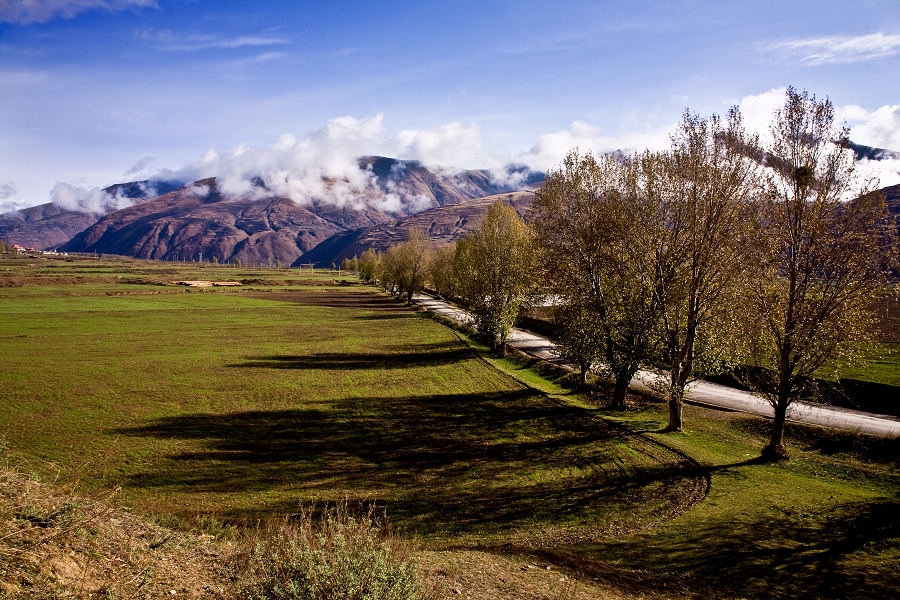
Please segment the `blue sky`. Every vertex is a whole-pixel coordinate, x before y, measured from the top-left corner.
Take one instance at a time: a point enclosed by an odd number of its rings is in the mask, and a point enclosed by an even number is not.
[[[213,175],[218,168],[248,169],[259,162],[328,161],[331,154],[385,153],[449,166],[488,167],[515,160],[543,170],[554,165],[572,144],[600,151],[662,144],[685,108],[707,115],[740,103],[750,125],[762,127],[788,84],[831,99],[863,143],[900,149],[900,0],[826,0],[515,2],[340,2],[193,0],[0,0],[0,211],[47,202],[60,181],[85,189],[169,171],[185,176]]]

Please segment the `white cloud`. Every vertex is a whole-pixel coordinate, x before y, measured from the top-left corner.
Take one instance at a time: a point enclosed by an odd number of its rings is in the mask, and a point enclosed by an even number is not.
[[[838,116],[847,122],[851,129],[851,139],[860,144],[897,151],[900,151],[900,104],[883,106],[873,111],[868,111],[861,107],[854,105],[843,107],[838,111]]]
[[[66,183],[57,183],[51,191],[51,201],[59,207],[67,210],[101,215],[111,211],[127,207],[133,204],[133,200],[119,195],[112,195],[96,187],[90,188],[85,188]]]
[[[20,24],[44,23],[55,18],[72,18],[85,11],[100,9],[112,12],[141,8],[158,8],[157,0],[3,0],[0,4],[0,22],[6,22]]]
[[[627,132],[616,135],[607,134],[588,122],[576,120],[566,129],[540,135],[535,145],[527,152],[520,155],[517,160],[532,168],[542,170],[557,166],[569,150],[578,147],[583,153],[588,151],[598,154],[617,151],[631,152],[646,149],[664,149],[670,145],[670,135],[674,130],[676,123],[665,127],[646,127],[640,131]]]
[[[857,171],[863,181],[870,180],[875,180],[879,188],[900,184],[900,160],[896,159],[874,160],[876,161],[867,160],[857,161]]]
[[[147,172],[150,165],[156,158],[152,156],[147,156],[142,158],[129,169],[123,173],[123,176],[127,178],[132,176],[136,177],[140,177],[142,174]]]
[[[0,182],[0,213],[4,213],[21,209],[29,205],[25,200],[18,192],[15,184],[12,180],[5,182]]]
[[[845,122],[850,128],[850,138],[854,143],[891,150],[900,151],[900,105],[885,105],[871,112],[857,104],[835,108],[835,123],[838,127]],[[759,133],[763,145],[768,144],[771,140],[769,129],[775,110],[784,106],[786,88],[775,88],[761,94],[744,96],[739,105],[748,131]],[[900,183],[900,160],[894,159],[856,161],[857,173],[861,181],[874,178],[883,187]]]
[[[382,114],[366,118],[344,116],[331,119],[321,128],[301,137],[285,132],[264,148],[241,145],[228,149],[210,148],[201,159],[179,170],[157,172],[155,179],[193,181],[215,176],[219,192],[228,198],[262,198],[274,194],[290,198],[301,204],[317,201],[356,208],[368,206],[393,212],[414,213],[430,206],[432,200],[400,185],[391,177],[378,181],[373,172],[359,168],[358,157],[376,155],[418,161],[432,168],[439,167],[451,175],[458,168],[494,168],[499,183],[510,178],[502,167],[508,162],[487,153],[483,148],[480,130],[476,125],[454,122],[427,129],[405,130],[391,136],[386,127]],[[396,168],[404,168],[402,162]]]
[[[759,134],[761,142],[765,145],[771,142],[770,127],[775,111],[783,106],[785,101],[786,87],[778,87],[759,94],[743,96],[738,105],[744,120],[744,125],[748,132]]]
[[[300,204],[318,200],[340,205],[364,206],[366,195],[371,195],[374,175],[359,168],[355,158],[360,154],[373,153],[390,145],[381,114],[371,118],[359,119],[347,116],[329,120],[324,127],[300,139],[285,133],[266,148],[255,148],[242,145],[226,150],[209,149],[201,160],[177,171],[160,173],[156,177],[186,180],[196,180],[216,176],[219,193],[231,198],[261,197],[273,194],[289,197]]]
[[[859,36],[831,36],[825,37],[785,40],[772,45],[773,50],[785,50],[802,63],[813,65],[817,65],[833,63],[853,63],[867,61],[896,55],[900,53],[900,35],[887,35],[880,32]]]
[[[849,105],[838,110],[838,116],[847,122],[851,129],[851,138],[854,142],[865,145],[900,152],[900,105],[886,105],[871,111],[855,105]],[[878,179],[880,188],[900,183],[900,160],[893,158],[886,158],[881,160],[864,160],[857,163],[860,174],[865,178],[872,177]]]
[[[159,49],[167,51],[193,51],[211,49],[230,49],[287,44],[291,42],[287,39],[278,37],[272,37],[249,35],[244,35],[233,37],[224,37],[219,35],[194,33],[189,34],[174,32],[170,30],[157,30],[150,28],[135,30],[135,36],[143,40],[155,42]]]
[[[459,122],[453,122],[430,129],[401,131],[396,135],[400,155],[429,164],[460,166],[460,162],[483,159],[482,137],[479,127],[473,124],[465,125]],[[487,166],[482,162],[479,166]]]

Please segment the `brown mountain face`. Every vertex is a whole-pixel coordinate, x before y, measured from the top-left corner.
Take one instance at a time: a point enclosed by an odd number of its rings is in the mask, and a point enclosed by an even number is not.
[[[339,233],[323,242],[304,256],[304,261],[319,264],[340,263],[343,259],[361,255],[369,247],[383,253],[390,245],[403,241],[409,228],[418,228],[427,232],[434,247],[450,244],[469,233],[478,226],[491,205],[500,200],[513,207],[525,219],[536,194],[530,191],[519,191],[466,200],[453,205],[440,207],[412,215],[391,223],[358,230]]]
[[[375,227],[388,227],[415,210],[454,205],[509,189],[493,181],[488,171],[432,171],[416,162],[377,157],[359,159],[360,168],[371,171],[375,176],[373,186],[340,204],[315,199],[305,204],[298,204],[288,198],[276,196],[267,197],[261,181],[254,199],[231,199],[219,194],[215,178],[200,181],[150,200],[108,214],[70,240],[62,249],[69,251],[111,253],[151,259],[241,261],[246,264],[293,264],[299,262],[326,264],[331,261],[309,260],[308,253],[326,240],[336,241],[346,234]],[[406,201],[397,213],[381,209],[389,195],[401,196]]]
[[[39,250],[56,248],[67,242],[75,235],[96,222],[98,215],[86,212],[65,209],[51,202],[17,211],[0,214],[0,239],[28,248],[34,248]],[[181,187],[179,183],[159,181],[136,181],[112,185],[102,190],[110,195],[126,198],[138,202]]]
[[[76,234],[95,222],[96,216],[80,212],[64,210],[51,202],[40,205],[6,213],[0,214],[0,239],[7,243],[40,250],[54,248],[66,242]]]

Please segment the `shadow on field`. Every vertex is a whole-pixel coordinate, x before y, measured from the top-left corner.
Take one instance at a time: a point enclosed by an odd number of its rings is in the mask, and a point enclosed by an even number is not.
[[[614,556],[625,555],[620,565],[654,572],[689,573],[700,585],[692,591],[699,597],[816,598],[893,598],[900,583],[900,574],[889,566],[892,559],[896,565],[897,540],[900,535],[900,499],[886,498],[877,501],[840,504],[818,514],[786,513],[778,517],[757,521],[715,522],[697,528],[691,537],[679,538],[647,535],[626,544],[614,543],[603,547],[602,553]],[[668,577],[649,575],[647,585],[655,588]],[[874,560],[871,553],[890,549],[885,562]]]
[[[415,314],[392,298],[375,293],[370,290],[346,291],[330,289],[326,290],[307,290],[273,291],[262,294],[255,294],[250,296],[262,299],[336,308],[346,308],[383,313],[387,312],[405,316],[414,316]]]
[[[501,392],[379,398],[349,398],[317,408],[176,416],[158,419],[140,427],[115,430],[115,434],[187,441],[195,449],[165,458],[154,469],[131,475],[129,485],[160,490],[163,494],[200,493],[233,495],[244,493],[253,496],[253,509],[222,506],[222,513],[234,518],[264,516],[272,511],[293,512],[301,499],[339,500],[347,496],[377,501],[394,521],[422,533],[495,533],[517,531],[540,537],[542,526],[566,524],[592,528],[592,535],[602,535],[611,528],[628,529],[629,522],[677,512],[696,500],[696,489],[705,489],[705,479],[694,465],[638,437],[629,437],[600,421],[588,418],[583,410],[553,403],[525,389]]]
[[[340,370],[392,368],[403,368],[449,364],[471,358],[472,352],[466,347],[448,348],[446,344],[442,344],[440,349],[434,349],[429,346],[404,347],[391,352],[371,353],[317,353],[305,355],[267,355],[255,357],[246,357],[246,362],[227,364],[226,367],[237,368],[305,369]]]

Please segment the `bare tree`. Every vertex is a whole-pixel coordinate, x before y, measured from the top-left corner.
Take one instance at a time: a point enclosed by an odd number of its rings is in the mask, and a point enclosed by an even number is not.
[[[770,375],[755,383],[774,407],[774,419],[770,440],[762,455],[772,459],[787,457],[782,440],[788,406],[804,392],[805,382],[832,357],[851,357],[858,341],[865,336],[873,316],[871,309],[875,294],[885,281],[884,257],[896,245],[896,234],[888,216],[882,195],[871,192],[872,183],[856,183],[852,153],[844,147],[849,131],[835,127],[833,104],[788,87],[784,106],[776,112],[771,128],[772,142],[767,155],[768,170],[764,194],[758,203],[759,225],[753,263],[756,267],[750,288],[756,315],[753,360]]]
[[[511,206],[506,206],[499,200],[489,208],[479,228],[458,242],[454,259],[454,273],[459,286],[459,293],[466,306],[473,314],[477,330],[489,340],[493,349],[505,356],[507,338],[520,311],[534,299],[538,291],[536,272],[537,247],[533,232]]]

